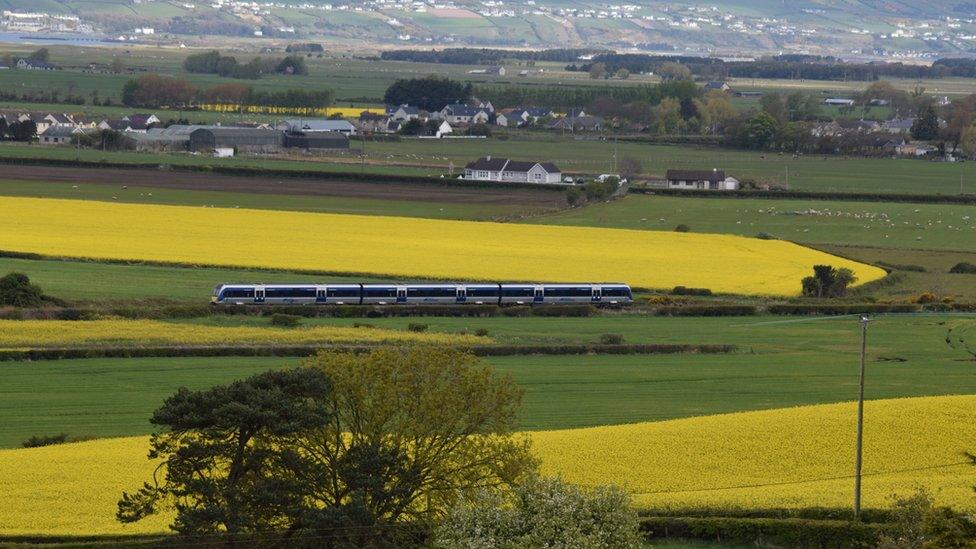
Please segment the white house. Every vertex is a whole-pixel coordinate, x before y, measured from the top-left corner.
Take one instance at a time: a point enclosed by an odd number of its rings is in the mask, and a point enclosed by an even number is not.
[[[397,107],[388,109],[389,117],[391,120],[400,121],[407,121],[421,118],[420,117],[420,111],[418,107],[406,105],[401,105]]]
[[[38,142],[42,144],[49,144],[54,145],[70,143],[73,135],[85,133],[80,129],[74,126],[62,125],[51,125],[42,132],[38,134]]]
[[[446,121],[442,121],[437,130],[435,135],[439,138],[451,133],[453,133],[453,129],[450,124]]]
[[[486,156],[466,165],[463,178],[472,180],[506,182],[562,184],[562,173],[552,162],[517,161],[501,158],[494,158]]]
[[[739,187],[739,181],[731,177],[727,177],[724,171],[718,170],[668,170],[666,173],[667,187],[673,189],[716,190],[737,190]]]
[[[470,124],[487,123],[490,117],[490,111],[482,107],[474,107],[462,104],[451,104],[444,107],[440,112],[440,118],[447,121],[452,124]]]

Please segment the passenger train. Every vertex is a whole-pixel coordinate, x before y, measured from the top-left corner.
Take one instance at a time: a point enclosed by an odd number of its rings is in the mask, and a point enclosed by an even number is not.
[[[621,305],[633,303],[631,288],[627,284],[613,283],[538,284],[530,283],[517,284],[463,283],[456,284],[222,284],[215,287],[211,300],[213,305],[412,305],[457,305],[461,304],[488,305],[586,304],[603,305]]]

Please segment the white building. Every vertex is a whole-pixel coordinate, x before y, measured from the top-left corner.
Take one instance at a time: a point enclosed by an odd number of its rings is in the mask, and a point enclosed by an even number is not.
[[[503,158],[494,158],[486,156],[466,165],[463,178],[471,180],[505,182],[544,183],[549,184],[562,184],[562,173],[552,162],[516,161]]]

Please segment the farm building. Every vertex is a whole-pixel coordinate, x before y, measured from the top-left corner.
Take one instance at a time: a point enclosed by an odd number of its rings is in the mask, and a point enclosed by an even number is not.
[[[673,189],[721,190],[737,190],[739,186],[739,181],[731,177],[727,177],[724,171],[715,169],[711,170],[668,170],[666,173],[667,187]]]
[[[291,148],[299,148],[307,150],[316,149],[349,149],[349,136],[342,133],[336,132],[325,132],[317,131],[315,132],[305,132],[287,133],[284,137],[284,146]]]
[[[218,148],[233,148],[238,151],[257,152],[271,152],[276,151],[281,147],[283,139],[283,133],[275,130],[250,128],[236,128],[211,126],[193,130],[189,136],[189,149],[193,151],[211,151]]]
[[[466,165],[463,179],[485,181],[541,183],[558,184],[562,182],[562,173],[552,162],[517,161],[501,158],[493,158],[488,155]]]
[[[348,121],[344,120],[320,119],[291,119],[285,121],[280,128],[289,133],[298,133],[309,134],[321,132],[335,132],[347,135],[356,135],[356,129],[354,125]]]
[[[209,126],[197,125],[173,125],[166,128],[152,128],[143,133],[135,132],[128,132],[124,135],[131,142],[136,150],[145,151],[180,151],[189,149],[190,134],[197,129],[207,128]]]
[[[722,81],[710,81],[703,86],[703,91],[706,93],[712,91],[732,92],[731,86],[727,83]]]

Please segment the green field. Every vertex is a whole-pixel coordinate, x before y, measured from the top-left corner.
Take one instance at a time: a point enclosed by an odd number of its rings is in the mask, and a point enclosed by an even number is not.
[[[131,187],[124,189],[117,185],[97,184],[75,184],[54,182],[21,181],[0,179],[0,195],[124,202],[169,205],[184,205],[216,207],[283,210],[366,215],[384,215],[446,219],[486,220],[522,216],[538,212],[539,208],[516,203],[496,204],[445,202],[306,195],[186,190],[151,187]]]
[[[976,208],[970,205],[912,204],[881,202],[856,202],[813,200],[798,200],[680,197],[630,195],[622,199],[547,215],[533,221],[538,223],[671,231],[678,225],[688,225],[693,232],[720,233],[754,236],[764,233],[774,237],[807,244],[831,244],[976,252]]]
[[[582,319],[525,318],[521,319],[422,319],[436,330],[485,327],[501,341],[593,340],[600,332],[624,333],[628,341],[731,342],[740,344],[740,352],[730,355],[525,356],[492,358],[487,361],[502,371],[510,373],[525,390],[521,424],[524,429],[548,429],[657,420],[728,412],[851,400],[856,393],[858,327],[854,318],[812,320],[783,318],[669,319],[626,316]],[[97,359],[0,363],[0,447],[14,446],[30,435],[66,432],[72,435],[111,436],[150,432],[147,418],[163,398],[181,386],[200,388],[242,377],[265,369],[298,363],[298,358],[207,358]],[[948,323],[976,322],[971,316],[882,316],[873,323],[870,331],[868,398],[973,393],[976,389],[976,363],[943,344]],[[369,319],[375,325],[405,325],[408,319]]]

